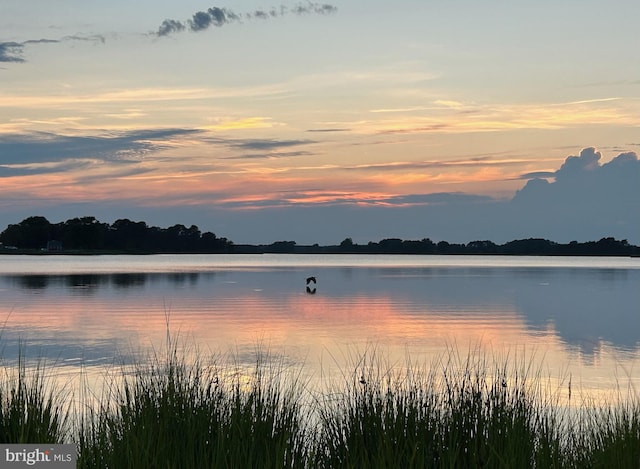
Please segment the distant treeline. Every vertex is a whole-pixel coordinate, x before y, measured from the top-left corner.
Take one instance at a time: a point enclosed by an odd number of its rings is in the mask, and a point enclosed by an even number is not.
[[[267,253],[343,253],[366,254],[427,254],[450,255],[535,255],[564,256],[640,256],[640,247],[629,244],[627,240],[617,240],[609,236],[598,241],[581,242],[573,241],[567,244],[562,244],[544,239],[534,238],[511,241],[501,245],[486,240],[480,241],[473,241],[466,244],[455,244],[444,241],[436,243],[427,238],[420,240],[404,240],[397,238],[384,239],[378,242],[370,242],[366,244],[354,244],[351,238],[347,238],[336,246],[299,246],[293,241],[281,241],[269,245],[253,246],[241,245],[234,248],[238,252]]]
[[[135,222],[128,219],[119,219],[112,224],[102,223],[93,217],[74,218],[54,225],[41,215],[27,218],[18,224],[10,224],[0,235],[0,240],[6,252],[12,250],[39,250],[51,252],[68,251],[104,251],[150,253],[187,253],[191,252],[216,253],[232,252],[233,243],[210,232],[201,232],[197,226],[186,227],[180,224],[165,228],[149,226],[144,222]]]
[[[473,255],[542,255],[585,256],[640,256],[640,247],[629,244],[627,240],[617,240],[611,237],[603,238],[598,241],[580,242],[574,241],[564,244],[538,238],[515,240],[501,245],[487,240],[470,242],[466,244],[455,244],[444,241],[435,242],[427,238],[420,240],[404,240],[397,238],[389,238],[365,244],[355,244],[350,237],[345,239],[338,245],[299,245],[294,241],[279,241],[266,245],[237,245],[225,238],[219,238],[212,232],[202,232],[195,224],[188,227],[179,224],[166,228],[149,226],[144,222],[135,222],[128,219],[119,219],[112,224],[102,223],[93,217],[74,218],[54,225],[42,216],[28,217],[18,224],[10,224],[0,235],[0,247],[4,253],[29,251],[56,252],[187,253],[289,253],[312,254],[408,254]]]

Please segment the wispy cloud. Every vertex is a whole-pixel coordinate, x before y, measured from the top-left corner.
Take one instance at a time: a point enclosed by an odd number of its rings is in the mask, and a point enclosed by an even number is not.
[[[243,150],[277,150],[281,148],[286,148],[317,143],[313,140],[295,139],[234,139],[212,138],[207,140],[211,143],[219,144]]]
[[[251,117],[247,118],[230,120],[225,120],[217,124],[206,126],[206,130],[240,130],[262,128],[270,128],[276,125],[271,118],[265,117]]]
[[[456,133],[479,132],[494,132],[527,129],[542,129],[553,130],[588,125],[609,125],[612,121],[622,125],[635,126],[640,125],[639,110],[640,101],[630,98],[606,98],[555,103],[499,104],[486,105],[473,103],[461,103],[450,101],[436,101],[433,108],[425,107],[416,107],[370,110],[372,116],[392,116],[380,118],[373,118],[352,124],[345,122],[355,130],[368,133],[387,134]]]
[[[488,196],[455,192],[443,192],[424,194],[413,194],[397,195],[380,192],[348,191],[311,189],[296,190],[275,192],[257,197],[253,196],[242,196],[230,197],[220,201],[220,205],[231,208],[238,208],[253,209],[269,207],[298,206],[326,206],[345,205],[402,207],[436,205],[453,204],[470,204],[491,202],[496,200]]]
[[[0,44],[0,62],[24,62],[22,55],[24,44],[15,42],[4,42]]]
[[[375,113],[400,113],[421,112],[436,109],[432,107],[418,106],[411,106],[413,107],[390,108],[372,109],[368,112]]]
[[[206,30],[212,27],[221,27],[227,24],[254,19],[265,20],[291,14],[298,15],[314,14],[323,15],[331,14],[337,12],[337,7],[333,5],[309,2],[307,3],[302,3],[290,8],[286,6],[273,7],[267,10],[260,9],[244,13],[237,13],[228,8],[212,7],[205,10],[194,13],[190,19],[182,21],[174,19],[167,19],[162,22],[157,31],[153,34],[159,37],[167,36],[187,30],[193,32],[198,32]]]
[[[129,132],[91,137],[81,136],[67,136],[44,133],[12,135],[4,135],[0,141],[0,167],[7,168],[13,168],[37,173],[40,169],[50,172],[56,168],[61,171],[68,169],[71,162],[102,161],[107,161],[113,164],[124,164],[138,162],[142,156],[152,151],[165,148],[168,140],[191,134],[197,131],[183,129],[164,129]]]
[[[323,133],[342,132],[348,132],[352,130],[353,129],[347,128],[319,128],[317,129],[310,129],[306,130],[306,132],[315,133]]]
[[[531,162],[530,159],[513,158],[505,159],[497,159],[490,157],[473,157],[464,159],[450,160],[407,161],[397,161],[384,163],[364,164],[341,167],[343,169],[353,171],[372,171],[376,172],[385,171],[412,171],[439,168],[464,167],[504,166],[509,165],[518,165]]]
[[[33,39],[20,42],[0,42],[0,62],[7,62],[22,63],[26,61],[23,56],[25,48],[28,46],[36,44],[53,44],[71,41],[96,42],[105,43],[105,38],[101,35],[91,35],[87,36],[81,35],[74,35],[70,36],[66,36],[59,39],[48,39],[44,38],[40,39]]]
[[[251,160],[262,159],[279,158],[283,158],[305,156],[313,155],[314,153],[306,151],[293,151],[289,152],[273,152],[259,153],[239,155],[233,156],[223,157],[220,159],[236,160],[240,160],[247,159]]]
[[[203,88],[193,87],[171,88],[154,87],[144,88],[133,88],[111,91],[107,91],[89,94],[58,94],[26,95],[4,94],[0,90],[0,107],[21,107],[36,108],[66,106],[70,104],[78,104],[127,103],[136,103],[169,101],[192,100],[199,101],[216,98],[228,98],[270,96],[278,95],[286,92],[286,87],[282,85],[260,85],[251,87],[229,88]]]
[[[531,172],[523,174],[518,177],[518,179],[526,180],[540,178],[544,179],[548,178],[555,177],[555,171],[533,171],[535,172]]]
[[[198,32],[207,30],[213,27],[221,27],[227,24],[239,22],[246,20],[264,20],[289,15],[326,15],[335,13],[338,9],[334,5],[309,2],[297,4],[291,8],[283,5],[265,10],[261,9],[242,13],[237,13],[228,8],[214,6],[203,11],[196,11],[191,18],[183,21],[174,19],[165,19],[155,32],[149,33],[153,36],[162,37],[185,31]],[[30,45],[43,44],[53,44],[71,41],[96,42],[105,43],[105,36],[100,34],[86,35],[76,34],[53,39],[49,38],[33,39],[20,42],[16,41],[0,42],[0,63],[26,63],[24,56],[25,49]]]
[[[296,148],[311,145],[317,143],[315,140],[295,139],[233,139],[216,137],[204,139],[208,142],[215,145],[221,145],[240,152],[240,154],[224,156],[219,159],[224,160],[257,160],[281,158],[287,158],[313,155],[314,153]],[[281,167],[278,172],[285,171]],[[263,171],[269,171],[266,167]]]

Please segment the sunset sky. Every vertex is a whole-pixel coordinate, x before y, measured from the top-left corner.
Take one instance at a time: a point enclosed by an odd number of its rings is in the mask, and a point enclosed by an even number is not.
[[[351,236],[356,243],[391,237],[467,242],[480,238],[503,242],[516,238],[543,237],[561,242],[595,240],[608,235],[640,244],[640,62],[638,31],[640,3],[635,0],[537,2],[406,0],[392,2],[345,0],[326,3],[237,1],[219,5],[198,0],[158,1],[2,0],[0,12],[0,230],[31,215],[43,215],[53,223],[88,214],[108,223],[124,217],[164,227],[178,223],[193,224],[239,243],[266,243],[287,239],[303,244],[331,244]]]

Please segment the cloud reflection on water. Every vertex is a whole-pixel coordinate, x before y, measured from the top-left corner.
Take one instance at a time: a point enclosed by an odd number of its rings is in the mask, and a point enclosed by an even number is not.
[[[392,361],[401,361],[407,353],[419,360],[441,354],[455,346],[463,353],[479,345],[495,354],[521,351],[537,356],[556,377],[569,370],[580,374],[584,383],[598,387],[608,384],[619,368],[634,370],[640,362],[640,318],[635,310],[639,302],[640,269],[520,267],[389,267],[317,266],[312,269],[318,280],[316,295],[307,295],[304,282],[310,268],[299,266],[276,266],[269,268],[221,269],[203,272],[82,273],[67,275],[0,275],[0,315],[7,319],[2,335],[4,357],[16,356],[20,340],[32,345],[29,349],[73,368],[81,358],[86,366],[113,363],[117,355],[129,362],[138,351],[152,346],[159,348],[166,342],[167,320],[173,333],[196,345],[203,354],[232,351],[247,357],[261,344],[304,365],[318,375],[320,366],[335,368],[349,347],[364,350],[373,345],[391,357]]]

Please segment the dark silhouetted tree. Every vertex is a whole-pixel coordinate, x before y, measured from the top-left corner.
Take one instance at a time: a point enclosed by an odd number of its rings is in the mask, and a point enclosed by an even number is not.
[[[295,253],[296,241],[278,241],[273,243],[267,247],[267,252],[274,253]]]
[[[354,244],[352,238],[346,238],[340,243],[340,247],[345,248],[349,248],[353,247]]]
[[[472,254],[495,254],[499,252],[499,247],[494,243],[490,241],[486,240],[469,242],[466,246],[467,253]]]
[[[502,246],[502,252],[505,254],[520,255],[552,255],[557,254],[557,243],[545,239],[535,238],[516,240],[507,243]]]
[[[109,230],[109,246],[114,249],[127,251],[144,250],[150,249],[148,243],[147,232],[148,228],[146,222],[134,222],[128,219],[117,219],[111,226]]]
[[[52,240],[53,236],[53,226],[45,217],[39,216],[33,216],[25,219],[18,224],[9,225],[0,235],[0,240],[3,244],[29,249],[36,249],[45,248],[48,241]]]
[[[56,230],[59,231],[59,237],[62,241],[65,248],[70,249],[96,250],[103,249],[105,245],[105,240],[107,236],[109,228],[108,224],[100,223],[95,217],[87,216],[88,217],[76,218],[68,220],[62,224],[56,225]]]

